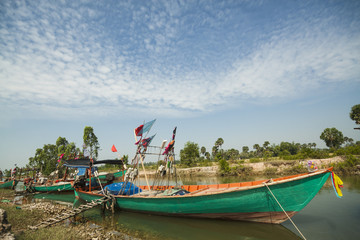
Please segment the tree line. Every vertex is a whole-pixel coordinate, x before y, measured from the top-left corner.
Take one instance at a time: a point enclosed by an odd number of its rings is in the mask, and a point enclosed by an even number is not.
[[[227,150],[221,149],[224,142],[223,138],[218,138],[211,150],[211,154],[204,146],[201,147],[196,143],[190,141],[185,143],[184,148],[180,152],[180,163],[183,165],[188,167],[200,165],[206,165],[213,161],[217,162],[222,161],[249,159],[254,159],[251,161],[256,161],[256,159],[266,160],[271,158],[278,157],[285,160],[313,158],[317,159],[329,157],[329,153],[336,151],[342,147],[349,147],[357,145],[360,145],[360,141],[355,142],[352,138],[344,136],[342,132],[333,127],[324,129],[319,138],[324,141],[326,145],[329,149],[320,149],[316,148],[316,143],[308,143],[282,142],[279,144],[272,144],[268,141],[266,141],[262,144],[254,144],[251,151],[249,146],[243,146],[241,151],[233,148]],[[360,104],[353,106],[350,112],[350,118],[355,121],[356,124],[360,124]]]
[[[87,156],[97,158],[99,149],[100,147],[97,136],[94,133],[93,128],[89,126],[85,126],[83,136],[83,144],[81,148],[76,146],[75,142],[70,142],[64,137],[59,136],[55,143],[56,144],[46,144],[41,148],[37,148],[33,157],[30,157],[25,169],[39,169],[44,175],[48,175],[57,169],[59,170],[59,174],[62,175],[63,170],[61,167],[63,163],[62,159],[81,158]],[[5,176],[10,176],[10,170],[5,170]]]
[[[188,141],[180,151],[180,164],[186,167],[197,166],[210,165],[210,162],[219,162],[219,164],[226,167],[227,165],[226,161],[248,159],[252,161],[265,160],[275,157],[279,157],[286,160],[312,158],[325,158],[329,156],[329,153],[338,150],[342,147],[360,146],[360,141],[356,142],[351,138],[343,136],[342,132],[334,128],[326,128],[319,137],[321,138],[329,149],[317,149],[315,143],[307,143],[303,144],[292,142],[282,142],[279,144],[271,144],[268,140],[261,144],[254,144],[251,151],[249,146],[243,146],[241,151],[233,148],[225,151],[222,147],[224,143],[223,138],[218,138],[209,152],[204,146],[201,147],[196,143]],[[80,158],[86,156],[97,159],[100,145],[92,127],[85,125],[83,136],[83,145],[79,148],[74,142],[70,142],[64,137],[59,137],[54,144],[46,144],[41,148],[36,149],[34,156],[29,158],[29,162],[26,166],[27,170],[37,168],[46,176],[58,168],[61,176],[62,168],[62,159]],[[351,107],[350,117],[356,124],[360,125],[360,104]],[[5,176],[10,175],[10,170],[4,170]],[[123,155],[123,160],[127,162],[128,156]],[[105,166],[105,168],[111,168],[111,166]]]

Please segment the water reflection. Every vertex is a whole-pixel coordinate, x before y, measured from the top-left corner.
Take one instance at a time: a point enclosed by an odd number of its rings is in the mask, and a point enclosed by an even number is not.
[[[86,217],[96,222],[102,222],[102,224],[106,224],[119,232],[125,228],[131,232],[140,232],[144,235],[146,235],[148,239],[152,238],[157,239],[212,239],[300,239],[299,237],[282,225],[276,225],[252,223],[220,220],[197,219],[181,218],[158,216],[145,214],[124,212],[117,212],[113,215],[106,213],[104,215],[100,215],[101,209],[93,209],[85,214]]]

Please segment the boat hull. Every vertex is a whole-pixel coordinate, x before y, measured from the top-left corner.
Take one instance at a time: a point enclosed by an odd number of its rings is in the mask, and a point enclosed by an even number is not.
[[[46,186],[47,185],[37,186],[31,186],[31,189],[35,190],[37,192],[49,192],[66,191],[70,191],[74,190],[70,182],[68,183],[56,185],[52,185]]]
[[[0,188],[5,188],[10,189],[15,188],[16,184],[17,186],[18,181],[16,180],[12,180],[10,181],[4,182],[0,182]]]
[[[116,202],[116,207],[123,210],[149,213],[161,215],[165,215],[186,217],[213,218],[270,223],[280,223],[288,219],[286,215],[281,208],[272,195],[273,194],[290,217],[294,215],[305,207],[309,203],[322,187],[330,175],[330,171],[325,171],[315,174],[309,174],[305,176],[276,182],[263,183],[255,186],[235,189],[224,189],[224,192],[219,192],[212,194],[204,194],[196,195],[189,194],[182,196],[151,197],[131,196],[115,196]],[[103,197],[103,195],[78,191],[77,193],[82,200],[90,201]]]

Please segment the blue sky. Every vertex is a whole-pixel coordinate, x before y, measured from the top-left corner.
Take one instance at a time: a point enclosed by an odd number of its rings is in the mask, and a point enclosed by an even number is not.
[[[42,148],[44,144],[54,144],[57,138],[61,136],[81,147],[84,126],[92,126],[101,146],[100,159],[118,157],[109,150],[114,143],[121,155],[126,154],[132,157],[135,150],[133,134],[133,129],[144,121],[158,119],[151,132],[158,134],[152,143],[159,146],[163,139],[170,139],[174,125],[178,127],[176,149],[180,150],[188,140],[205,147],[210,151],[217,138],[222,137],[224,141],[224,149],[234,148],[240,150],[246,145],[262,144],[266,141],[277,144],[283,141],[306,143],[315,142],[320,147],[326,147],[319,137],[324,128],[335,127],[356,141],[360,140],[360,133],[353,130],[356,125],[349,117],[350,108],[360,102],[360,1],[352,1],[128,1],[18,1],[2,0],[0,7],[0,169],[11,168],[16,164],[23,167],[35,153],[36,148]]]

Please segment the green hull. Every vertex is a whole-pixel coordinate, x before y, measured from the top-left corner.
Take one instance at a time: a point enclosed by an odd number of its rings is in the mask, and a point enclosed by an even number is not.
[[[70,182],[68,183],[67,183],[59,185],[41,186],[32,186],[32,190],[33,189],[38,192],[48,192],[65,191],[70,191],[75,189],[72,187]]]
[[[13,181],[4,182],[0,182],[0,188],[7,188],[12,189],[10,188],[15,188],[16,184],[17,186],[18,181],[16,180],[11,180]]]
[[[216,218],[273,223],[280,223],[288,219],[268,189],[263,183],[256,186],[239,188],[235,190],[228,189],[223,192],[211,194],[175,196],[161,197],[137,197],[136,195],[130,196],[116,196],[116,207],[125,210],[151,213],[162,215],[170,215],[190,217]],[[329,170],[314,174],[309,174],[303,177],[299,177],[271,183],[267,183],[270,189],[290,217],[305,207],[314,197],[322,187],[330,175]],[[102,195],[89,193],[78,191],[79,198],[89,201],[102,197]]]
[[[124,171],[121,171],[113,173],[115,178],[118,178],[123,176]],[[100,180],[104,180],[106,177],[106,175],[100,175],[99,178]]]
[[[41,185],[43,186],[32,186],[32,190],[33,189],[37,192],[53,192],[68,191],[72,191],[75,189],[71,186],[71,182],[70,182],[59,185],[53,185],[47,186]],[[124,176],[123,175],[123,171],[114,173],[114,177],[116,178]],[[101,180],[105,180],[106,176],[107,175],[100,175],[99,178]],[[95,180],[97,179],[93,177],[90,179]]]

